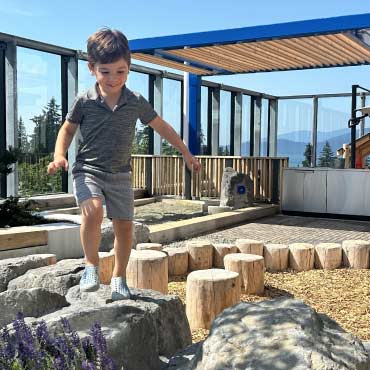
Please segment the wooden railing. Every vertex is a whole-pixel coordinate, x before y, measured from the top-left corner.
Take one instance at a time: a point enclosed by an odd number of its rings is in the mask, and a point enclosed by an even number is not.
[[[220,197],[222,175],[225,167],[233,167],[236,171],[248,174],[253,181],[255,199],[263,201],[271,201],[273,194],[274,178],[279,177],[278,181],[279,187],[281,187],[282,169],[288,166],[288,158],[223,156],[197,156],[202,165],[202,169],[200,173],[192,173],[191,178],[190,190],[192,197]],[[132,155],[133,179],[133,186],[137,188],[147,188],[147,182],[150,181],[152,195],[169,195],[184,196],[185,192],[185,169],[184,162],[181,156],[162,156],[140,155]],[[148,176],[149,171],[152,173]]]

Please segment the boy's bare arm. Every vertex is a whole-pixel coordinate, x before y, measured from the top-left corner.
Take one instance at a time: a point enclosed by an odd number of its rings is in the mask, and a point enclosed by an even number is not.
[[[66,158],[66,153],[70,145],[77,130],[78,125],[70,122],[66,120],[60,129],[57,138],[55,146],[54,156],[54,160],[49,163],[47,170],[48,174],[53,175],[59,167],[63,167],[67,172],[68,168],[68,162]]]
[[[197,172],[201,170],[201,166],[197,159],[191,154],[189,150],[180,137],[172,127],[172,126],[162,119],[162,118],[158,116],[153,120],[149,124],[158,134],[166,140],[179,151],[181,152],[187,165],[190,170],[192,169]]]

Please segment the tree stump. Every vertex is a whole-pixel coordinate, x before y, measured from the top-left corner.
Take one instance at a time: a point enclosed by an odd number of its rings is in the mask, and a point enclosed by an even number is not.
[[[343,262],[344,266],[349,267],[355,269],[367,269],[369,266],[369,254],[370,242],[363,240],[346,240],[342,242],[343,252]]]
[[[289,260],[290,266],[293,270],[298,271],[306,271],[310,270],[314,268],[314,246],[309,243],[293,243],[289,245]]]
[[[264,243],[261,241],[250,239],[237,239],[235,243],[240,253],[250,254],[263,256],[263,249]]]
[[[240,301],[240,285],[238,273],[221,269],[205,269],[191,272],[187,277],[186,290],[186,312],[189,323],[192,330],[202,328],[209,329],[214,318],[226,308],[234,305]]]
[[[185,275],[188,271],[189,254],[187,248],[166,248],[161,251],[167,254],[168,258],[168,272],[169,276],[178,276]]]
[[[167,295],[168,289],[168,258],[166,254],[160,251],[148,250],[142,250],[131,253],[126,272],[127,282],[130,288],[131,287],[146,289],[153,289]]]
[[[213,266],[216,268],[224,268],[224,257],[228,254],[232,253],[236,253],[239,251],[238,250],[235,244],[221,243],[215,243],[217,244],[213,244],[214,248],[213,262]]]
[[[289,264],[289,249],[288,245],[275,243],[269,243],[264,246],[264,258],[266,270],[273,272],[282,271],[287,269]]]
[[[332,270],[340,267],[342,263],[342,248],[341,244],[337,243],[320,243],[315,246],[315,268],[320,269]]]
[[[224,259],[225,269],[231,271],[239,273],[242,292],[249,294],[263,294],[264,290],[264,260],[262,256],[249,254],[239,253],[233,253],[225,256]]]
[[[99,274],[100,282],[107,285],[110,284],[113,272],[115,260],[114,249],[113,249],[109,252],[99,252]]]
[[[158,243],[138,243],[136,246],[135,250],[154,250],[161,251],[162,249],[162,244]]]
[[[189,270],[191,271],[204,269],[208,269],[212,268],[213,258],[213,245],[209,241],[206,240],[202,241],[191,241],[187,242],[186,246],[188,250],[189,254]]]

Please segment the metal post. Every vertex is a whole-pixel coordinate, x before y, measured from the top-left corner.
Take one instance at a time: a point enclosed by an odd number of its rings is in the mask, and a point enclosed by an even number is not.
[[[313,111],[312,132],[312,144],[311,163],[311,167],[316,167],[317,149],[317,133],[318,113],[318,97],[314,95],[313,100]]]
[[[242,132],[241,134],[242,120],[242,94],[233,92],[231,94],[231,114],[230,137],[230,155],[241,156],[241,140]]]
[[[207,152],[203,154],[210,155],[211,155],[212,151],[212,105],[213,97],[212,88],[208,87],[207,89],[208,93],[207,110]]]
[[[72,105],[75,99],[78,92],[78,62],[77,57],[62,57],[62,123],[65,118],[65,115]],[[79,143],[81,140],[81,134],[79,129],[78,129],[69,148],[67,153],[68,159],[70,165],[69,168],[68,173],[63,171],[62,176],[62,190],[69,193],[73,193],[72,172],[72,164],[75,162],[78,150]]]
[[[251,133],[253,136],[253,156],[255,157],[259,157],[261,152],[261,122],[262,108],[261,110],[262,105],[262,101],[261,97],[256,97],[252,100],[254,100],[253,111],[254,109],[253,119],[254,117],[254,124],[253,126],[254,130],[253,134]]]
[[[200,123],[201,89],[201,77],[193,74],[188,74],[189,82],[188,100],[189,104],[189,137],[188,146],[192,154],[195,155],[200,154]]]
[[[17,51],[15,42],[8,42],[5,51],[5,110],[6,132],[6,148],[10,146],[14,148],[18,147],[18,131],[17,94]],[[14,171],[6,177],[7,185],[7,196],[17,196],[18,192],[18,175],[17,164],[15,164]]]
[[[356,125],[352,125],[354,126],[351,126],[351,168],[355,168],[356,160]],[[358,85],[352,85],[352,89],[351,108],[351,119],[353,119],[356,117],[356,113],[357,91]]]
[[[212,126],[211,155],[217,156],[218,155],[219,147],[219,136],[220,114],[220,89],[216,87],[215,87],[213,88],[212,89]]]
[[[364,118],[362,119],[361,120],[360,133],[360,137],[362,137],[365,133],[365,118]],[[361,101],[361,106],[362,108],[365,107],[366,103],[366,97],[365,93],[361,93],[360,95]]]
[[[280,194],[279,193],[280,186],[279,182],[280,176],[280,160],[278,159],[273,159],[272,162],[272,195],[271,202],[274,203],[278,203],[279,201]]]
[[[157,113],[161,116],[163,115],[163,80],[162,76],[155,76],[154,81],[154,102],[153,106]],[[161,155],[162,151],[162,141],[161,137],[158,133],[154,132],[153,134],[154,140],[154,152],[153,154],[157,155]]]
[[[5,104],[6,106],[5,91],[5,57],[6,43],[0,41],[0,156],[4,155],[6,149],[6,122],[5,117],[6,113]],[[0,175],[0,197],[4,199],[7,195],[7,188],[6,175]]]
[[[268,135],[267,156],[270,157],[275,157],[277,154],[277,143],[278,109],[278,100],[276,99],[269,99],[268,118]]]

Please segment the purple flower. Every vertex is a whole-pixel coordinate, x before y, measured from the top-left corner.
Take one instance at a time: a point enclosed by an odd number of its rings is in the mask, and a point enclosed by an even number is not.
[[[96,370],[96,368],[94,364],[86,360],[82,362],[82,369],[85,370]]]

